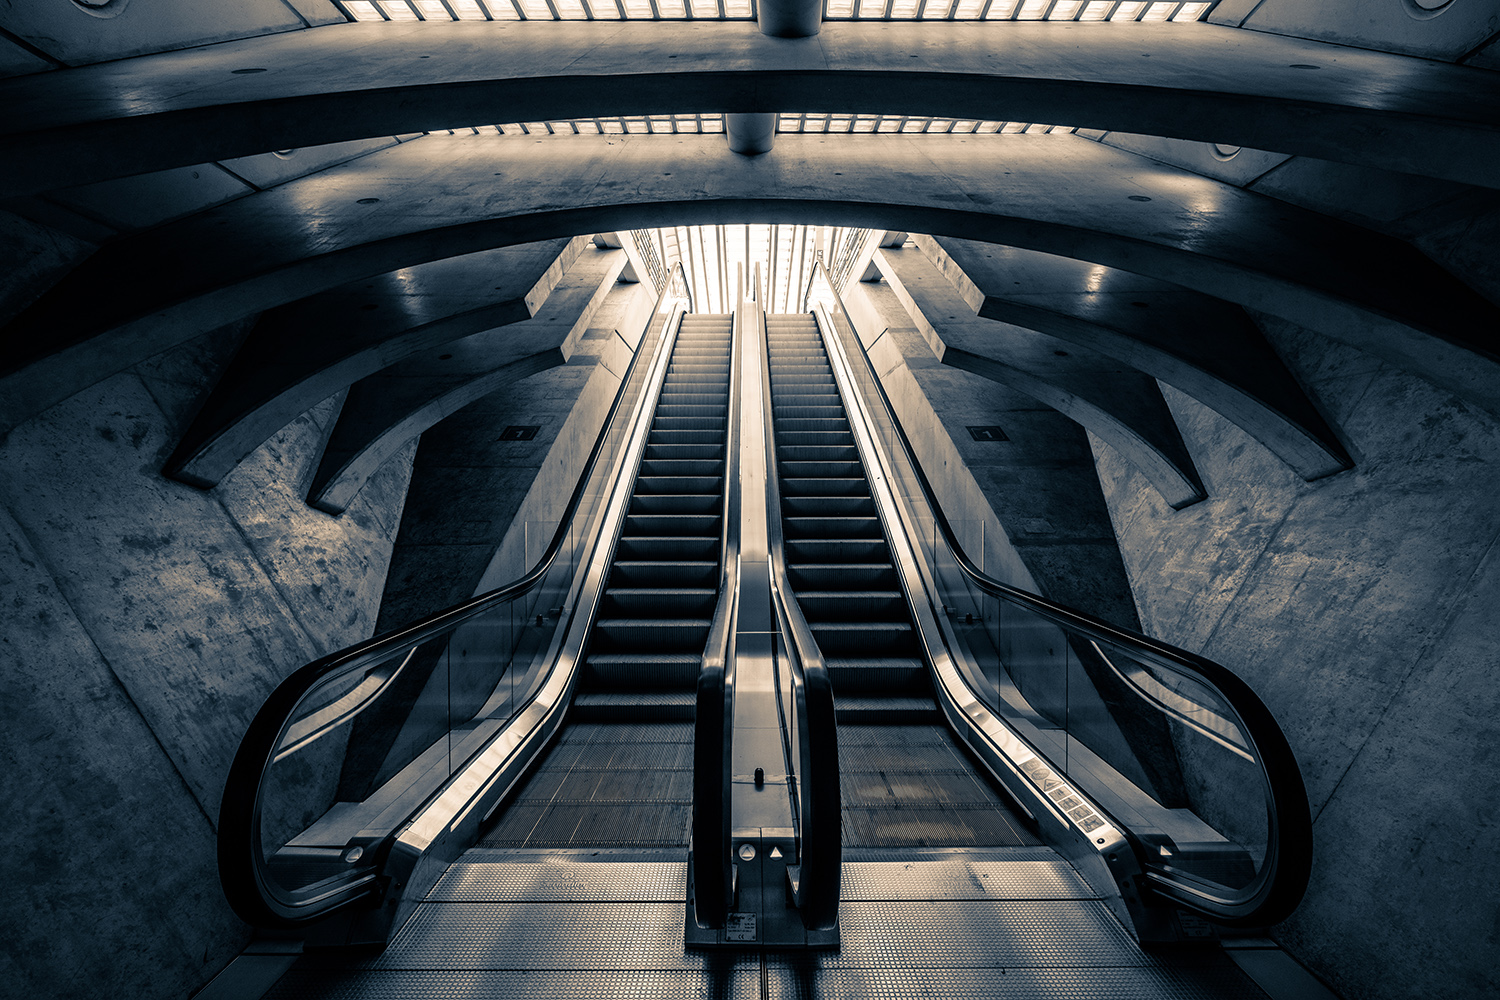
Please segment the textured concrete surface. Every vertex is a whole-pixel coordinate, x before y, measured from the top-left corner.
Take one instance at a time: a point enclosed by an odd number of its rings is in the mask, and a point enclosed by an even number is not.
[[[1077,424],[1024,394],[970,373],[942,367],[911,323],[900,301],[885,284],[860,282],[846,288],[845,302],[918,454],[934,456],[925,470],[960,538],[987,574],[1127,627],[1137,627],[1136,614],[1085,434]],[[1007,441],[975,441],[967,427],[1000,425]]]
[[[87,257],[95,249],[91,244],[7,212],[0,212],[0,273],[6,274],[6,280],[0,283],[0,323],[8,322],[68,271]]]
[[[5,543],[0,569],[7,613],[0,649],[4,682],[5,801],[24,805],[12,834],[30,853],[25,864],[8,868],[10,904],[0,914],[19,974],[5,988],[29,996],[185,995],[216,972],[246,939],[218,889],[214,826],[225,771],[250,718],[274,683],[310,658],[368,636],[373,626],[411,462],[393,462],[342,520],[307,509],[299,494],[339,401],[333,398],[291,423],[211,494],[168,481],[158,473],[163,458],[242,329],[210,335],[107,380],[18,428],[0,448],[0,495]]]
[[[1211,491],[1209,502],[1173,513],[1100,441],[1092,443],[1145,630],[1225,663],[1250,682],[1282,723],[1302,766],[1315,816],[1315,870],[1308,898],[1276,934],[1295,955],[1347,997],[1494,996],[1500,913],[1489,877],[1488,838],[1500,789],[1492,762],[1500,695],[1492,679],[1497,644],[1493,613],[1500,576],[1494,549],[1500,538],[1500,425],[1489,416],[1378,360],[1281,322],[1262,318],[1268,337],[1350,441],[1357,468],[1315,483],[1300,482],[1239,430],[1180,394],[1167,394]]]

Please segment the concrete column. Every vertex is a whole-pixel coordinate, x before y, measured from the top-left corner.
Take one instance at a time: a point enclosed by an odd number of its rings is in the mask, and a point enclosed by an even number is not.
[[[776,114],[769,112],[731,113],[726,115],[726,133],[731,151],[749,156],[769,152],[773,146],[776,124]]]
[[[783,38],[801,38],[816,35],[821,29],[821,19],[822,5],[820,0],[761,0],[758,6],[758,23],[762,33],[769,36]]]

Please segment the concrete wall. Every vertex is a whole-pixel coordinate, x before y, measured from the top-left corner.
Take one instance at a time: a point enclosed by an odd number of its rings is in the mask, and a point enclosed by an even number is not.
[[[0,801],[6,802],[13,855],[6,867],[6,906],[0,910],[0,993],[9,996],[184,996],[212,976],[246,942],[249,933],[230,913],[218,885],[214,830],[224,776],[249,719],[278,679],[308,660],[368,636],[373,628],[411,466],[411,451],[387,465],[341,519],[313,511],[301,498],[340,400],[331,398],[289,424],[218,488],[208,493],[163,478],[158,471],[212,378],[243,331],[225,329],[113,377],[22,425],[0,446],[0,685]]]
[[[924,469],[968,553],[989,575],[1132,629],[1139,625],[1084,431],[1077,423],[1028,396],[978,375],[941,365],[888,284],[877,282],[851,282],[844,294],[845,305],[911,441],[926,463]],[[1007,441],[975,441],[968,426],[1001,426]]]
[[[1213,658],[1235,669],[1260,693],[1284,727],[1302,766],[1314,814],[1315,864],[1310,892],[1298,913],[1274,932],[1284,946],[1347,998],[1490,997],[1500,993],[1500,912],[1489,845],[1500,795],[1494,752],[1500,741],[1500,687],[1494,680],[1500,645],[1494,610],[1500,606],[1500,422],[1367,355],[1281,322],[1262,320],[1269,338],[1349,443],[1357,468],[1317,482],[1302,482],[1235,427],[1176,391],[1164,390],[1209,490],[1207,502],[1175,512],[1164,505],[1143,478],[1107,446],[1093,440],[1100,475],[1145,631]]]

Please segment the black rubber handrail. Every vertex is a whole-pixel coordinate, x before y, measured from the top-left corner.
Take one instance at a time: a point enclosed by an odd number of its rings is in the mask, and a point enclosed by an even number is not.
[[[788,647],[787,665],[794,675],[793,690],[801,693],[792,709],[798,736],[798,785],[797,806],[799,846],[797,880],[793,898],[808,930],[828,930],[836,926],[841,883],[842,809],[835,705],[830,676],[815,637],[795,599],[786,570],[778,468],[773,417],[768,345],[762,309],[756,310],[760,353],[766,448],[767,539],[778,616]]]
[[[730,381],[724,463],[724,489],[721,507],[720,598],[706,643],[702,666],[696,683],[691,853],[694,919],[702,927],[721,927],[725,924],[733,895],[732,824],[731,799],[733,782],[731,744],[733,701],[733,667],[727,652],[731,641],[736,607],[735,581],[740,543],[740,506],[739,475],[741,372],[735,359],[742,334],[739,315],[732,318]]]
[[[1267,853],[1256,878],[1243,890],[1228,896],[1221,887],[1179,873],[1163,871],[1157,854],[1132,838],[1146,875],[1158,891],[1216,921],[1230,925],[1258,926],[1276,923],[1290,915],[1304,895],[1310,877],[1312,852],[1311,817],[1303,779],[1287,739],[1268,708],[1245,682],[1225,666],[1201,656],[1011,586],[988,576],[970,560],[952,529],[878,375],[820,261],[813,272],[827,287],[830,302],[829,317],[855,345],[940,533],[963,574],[984,593],[1022,607],[1063,628],[1179,674],[1185,674],[1207,687],[1235,712],[1254,751],[1266,785],[1268,817]]]
[[[372,638],[306,664],[280,682],[256,714],[240,744],[227,777],[220,808],[218,836],[218,859],[221,883],[230,906],[241,919],[254,926],[276,928],[303,926],[381,890],[379,872],[389,847],[390,835],[341,874],[292,892],[278,885],[268,870],[261,837],[263,783],[301,704],[319,687],[418,646],[487,611],[526,595],[542,582],[561,549],[632,382],[645,340],[659,319],[665,322],[664,305],[680,299],[692,300],[680,265],[676,265],[660,292],[656,304],[546,551],[526,574],[512,582],[396,630]],[[391,671],[357,709],[342,714],[334,725],[342,724],[382,694],[398,671]],[[315,736],[298,741],[301,746],[311,741]]]

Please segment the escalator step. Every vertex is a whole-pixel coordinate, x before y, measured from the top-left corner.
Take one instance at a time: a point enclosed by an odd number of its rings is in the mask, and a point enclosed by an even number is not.
[[[653,424],[652,431],[656,431],[713,430],[722,435],[727,431],[727,419],[722,415],[717,417],[701,416],[658,416]]]
[[[777,450],[778,459],[782,462],[834,462],[851,463],[859,461],[858,449],[852,444],[804,445],[782,444]]]
[[[789,563],[835,563],[890,562],[890,555],[884,536],[871,539],[786,539],[784,543]]]
[[[617,543],[616,557],[631,561],[669,561],[675,559],[694,561],[716,561],[719,553],[720,540],[717,534],[711,537],[679,536],[622,536]]]
[[[870,496],[784,496],[782,504],[785,516],[794,517],[811,517],[856,516],[873,517],[877,514],[873,500]]]
[[[717,515],[721,512],[722,498],[717,494],[644,494],[638,493],[632,497],[628,513],[632,515],[667,514],[708,514]]]
[[[894,567],[890,562],[874,562],[854,564],[840,563],[814,563],[810,562],[787,566],[790,581],[799,594],[803,589],[816,590],[827,590],[838,586],[859,587],[869,589],[886,589],[897,585],[897,578]]]
[[[845,656],[878,655],[882,653],[915,651],[915,638],[912,626],[907,621],[887,621],[883,622],[810,622],[810,627],[825,657],[834,658]]]
[[[930,682],[926,666],[922,660],[914,657],[829,657],[824,660],[836,695],[862,695],[930,693]]]
[[[722,460],[724,453],[723,443],[680,444],[651,442],[649,438],[644,458],[649,461],[696,460]]]
[[[837,419],[789,418],[778,419],[777,427],[778,431],[778,438],[789,432],[833,432],[850,433],[850,426],[846,418],[841,415]]]
[[[875,697],[853,695],[836,697],[835,706],[836,719],[839,725],[855,724],[874,725],[907,725],[944,722],[944,716],[932,698],[915,696],[903,697],[881,696]]]
[[[620,558],[617,551],[617,557],[611,568],[610,585],[637,586],[676,585],[717,586],[717,560],[629,560]]]
[[[783,460],[778,463],[780,475],[785,479],[842,478],[857,478],[861,481],[865,480],[862,465],[857,461],[825,461]]]
[[[724,463],[722,459],[654,459],[642,461],[639,476],[646,479],[665,477],[710,477],[721,479],[724,472]]]
[[[796,598],[809,622],[862,621],[894,619],[904,616],[907,610],[903,595],[899,590],[842,590],[838,591],[797,591]]]
[[[593,642],[598,644],[602,639],[607,645],[599,647],[599,652],[612,652],[624,650],[649,650],[654,652],[699,653],[703,650],[711,623],[709,618],[613,618],[596,620]]]
[[[782,478],[781,483],[783,495],[795,497],[817,497],[832,496],[869,498],[870,494],[868,483],[864,478]]]
[[[789,539],[815,540],[820,539],[834,540],[839,539],[884,539],[879,518],[874,516],[784,516],[785,535]]]
[[[576,694],[573,701],[573,718],[579,721],[596,722],[606,721],[622,722],[692,721],[695,715],[696,703],[696,691],[628,692],[608,692],[586,691]]]
[[[702,656],[698,653],[633,652],[613,652],[588,655],[584,665],[584,679],[589,689],[619,691],[669,689],[691,690],[695,688],[697,678],[702,668]]]
[[[665,428],[653,428],[648,439],[650,443],[663,445],[718,444],[722,449],[726,434],[725,429]]]
[[[675,513],[631,514],[627,516],[625,531],[631,536],[689,536],[718,537],[720,533],[720,519],[718,514]]]
[[[669,614],[678,617],[712,616],[717,603],[717,591],[710,588],[637,588],[611,587],[605,594],[601,614],[611,618]]]
[[[836,430],[830,431],[788,431],[778,428],[777,439],[778,447],[797,447],[804,446],[813,447],[836,446],[851,447],[854,443],[852,432],[847,429],[840,431]]]
[[[641,476],[637,481],[636,490],[641,493],[652,494],[718,494],[722,489],[722,477],[708,476]]]

